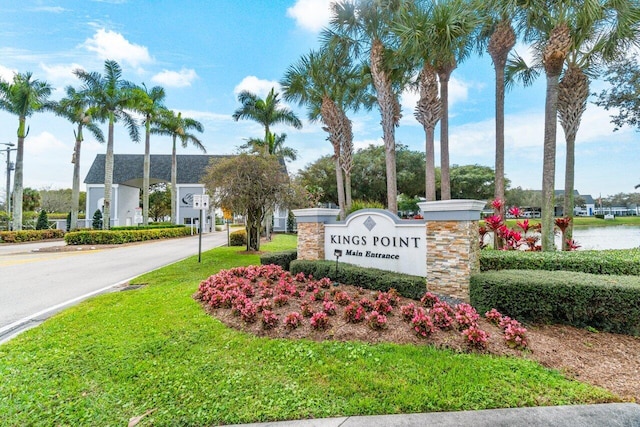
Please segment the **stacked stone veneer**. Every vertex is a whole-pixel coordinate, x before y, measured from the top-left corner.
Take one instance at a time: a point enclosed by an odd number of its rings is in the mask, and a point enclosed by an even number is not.
[[[449,295],[468,301],[469,297],[469,282],[471,274],[479,272],[479,225],[480,213],[485,204],[485,201],[467,200],[447,200],[449,201],[423,202],[418,204],[426,220],[427,264],[427,286],[428,290],[438,293]]]
[[[426,225],[427,233],[427,287],[431,291],[456,297],[468,301],[469,297],[469,280],[471,274],[479,271],[479,252],[478,221],[427,221]]]
[[[293,210],[294,215],[296,216],[298,235],[297,254],[297,258],[303,260],[325,260],[325,224],[335,222],[340,210],[334,209],[313,208],[311,209],[305,209]]]

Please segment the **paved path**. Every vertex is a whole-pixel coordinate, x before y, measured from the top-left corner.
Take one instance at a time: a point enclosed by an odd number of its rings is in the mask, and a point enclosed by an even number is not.
[[[8,335],[19,329],[42,320],[58,310],[123,283],[139,275],[198,253],[198,235],[189,237],[141,243],[116,248],[57,252],[39,251],[40,248],[48,248],[65,245],[63,241],[11,245],[7,244],[0,245],[0,342]],[[203,235],[202,244],[202,251],[227,244],[227,232],[215,232]]]

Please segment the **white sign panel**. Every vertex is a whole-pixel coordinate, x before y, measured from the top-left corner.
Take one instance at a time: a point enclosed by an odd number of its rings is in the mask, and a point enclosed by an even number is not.
[[[425,222],[421,220],[401,220],[390,212],[383,210],[372,209],[358,211],[348,217],[344,223],[325,224],[325,258],[335,260],[335,250],[343,251],[339,261],[362,266],[426,277],[426,237]]]

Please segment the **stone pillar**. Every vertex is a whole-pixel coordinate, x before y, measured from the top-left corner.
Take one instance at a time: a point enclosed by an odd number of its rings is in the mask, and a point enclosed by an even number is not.
[[[296,218],[298,234],[297,253],[297,258],[303,260],[325,260],[324,240],[325,234],[325,229],[324,225],[328,223],[334,223],[339,213],[339,209],[318,208],[311,208],[309,209],[300,209],[292,211]]]
[[[487,202],[474,200],[446,200],[444,201],[424,202],[418,203],[426,222],[427,261],[427,286],[428,290],[469,301],[469,280],[472,273],[479,272],[479,225],[480,213]]]

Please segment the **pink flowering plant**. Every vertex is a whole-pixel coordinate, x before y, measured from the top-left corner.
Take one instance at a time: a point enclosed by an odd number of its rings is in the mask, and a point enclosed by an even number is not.
[[[223,321],[244,330],[264,333],[270,336],[292,337],[297,338],[314,331],[321,335],[323,330],[332,337],[340,334],[341,327],[348,323],[356,331],[356,336],[366,337],[367,333],[362,328],[376,330],[381,337],[393,328],[406,328],[406,332],[427,339],[435,334],[445,333],[458,335],[473,349],[485,349],[486,334],[479,326],[480,318],[470,304],[462,303],[453,307],[433,293],[427,291],[419,301],[410,301],[400,296],[396,290],[374,292],[359,288],[335,286],[330,279],[318,279],[302,274],[294,275],[275,265],[241,267],[221,271],[203,280],[194,296],[213,315],[220,314]],[[488,321],[495,322],[504,330],[504,343],[514,349],[528,348],[526,329],[517,322],[492,310],[485,315]],[[331,316],[337,316],[340,328],[331,329]],[[460,335],[452,330],[459,330],[465,333]]]

